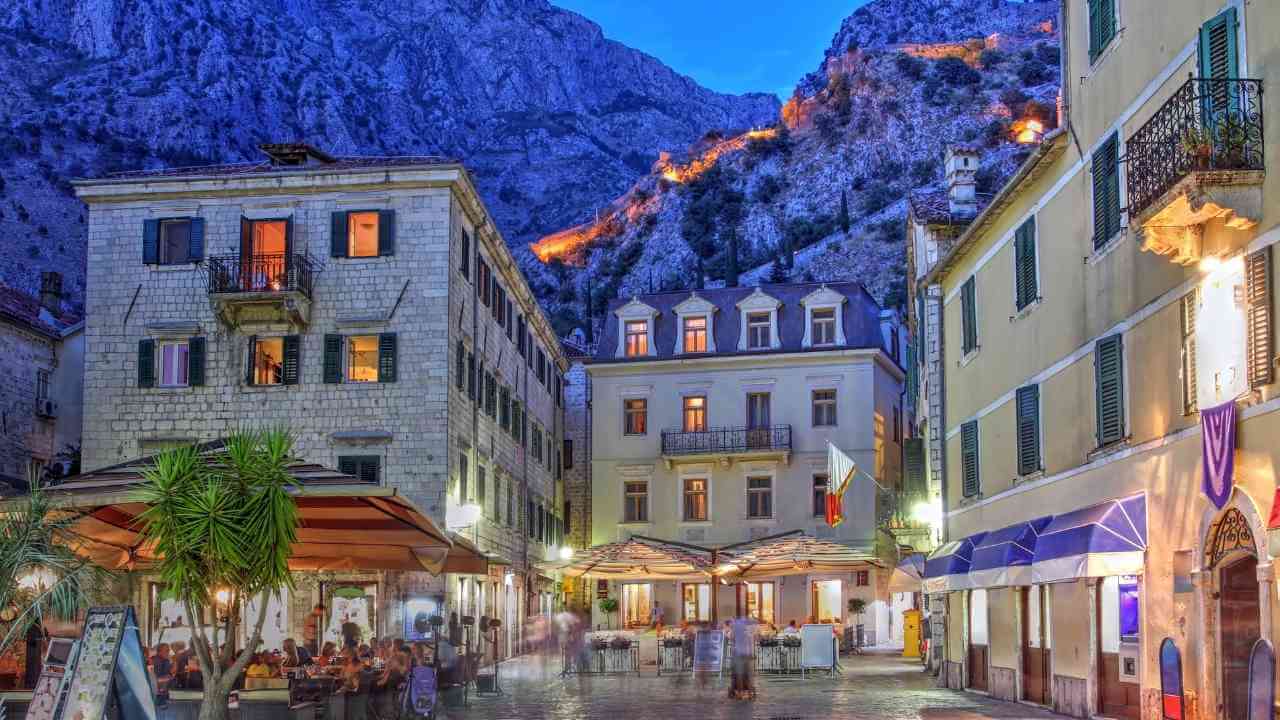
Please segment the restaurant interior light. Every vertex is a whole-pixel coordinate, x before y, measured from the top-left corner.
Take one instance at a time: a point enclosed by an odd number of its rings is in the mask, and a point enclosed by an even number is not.
[[[574,554],[574,550],[568,546],[562,546],[559,550],[559,556],[561,560],[568,560],[572,558]]]

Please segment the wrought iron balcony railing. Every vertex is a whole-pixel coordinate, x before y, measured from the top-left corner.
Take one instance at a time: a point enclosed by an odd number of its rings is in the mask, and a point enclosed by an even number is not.
[[[1262,81],[1257,79],[1193,78],[1177,90],[1143,127],[1130,137],[1126,145],[1128,208],[1131,217],[1138,215],[1190,173],[1197,171],[1252,171],[1264,169],[1264,150]]]
[[[762,428],[732,427],[712,428],[702,431],[664,430],[661,435],[663,455],[719,454],[770,451],[791,451],[791,425],[777,425]]]
[[[300,253],[288,254],[244,255],[213,256],[207,259],[209,293],[230,293],[300,292],[310,298],[315,268],[308,255]]]

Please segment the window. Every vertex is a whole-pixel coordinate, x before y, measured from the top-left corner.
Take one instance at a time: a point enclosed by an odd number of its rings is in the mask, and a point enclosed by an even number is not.
[[[1089,30],[1089,53],[1091,62],[1096,61],[1114,37],[1117,31],[1116,0],[1088,0]]]
[[[531,499],[526,501],[526,528],[529,539],[534,539],[536,530],[535,523],[535,516],[534,503]]]
[[[471,236],[465,230],[461,233],[459,253],[460,254],[459,265],[459,269],[462,275],[466,279],[470,280],[471,240]]]
[[[464,389],[464,380],[466,372],[466,353],[463,341],[459,340],[456,347],[455,388],[460,391]]]
[[[707,494],[707,480],[703,478],[686,478],[683,482],[683,521],[706,521],[708,517]]]
[[[339,472],[356,477],[361,483],[380,484],[381,477],[380,456],[374,455],[362,456],[338,456],[338,463]]]
[[[1256,389],[1274,382],[1273,357],[1274,342],[1272,328],[1272,273],[1271,250],[1269,245],[1245,257],[1246,341],[1247,374],[1250,388]]]
[[[747,315],[748,335],[748,348],[757,349],[771,347],[771,324],[770,313],[751,313]]]
[[[1197,384],[1196,341],[1195,326],[1200,300],[1198,287],[1183,297],[1180,304],[1181,345],[1181,373],[1184,414],[1192,414],[1198,411],[1198,388]]]
[[[187,341],[163,341],[158,343],[159,364],[160,368],[159,387],[184,387],[188,385],[189,349]],[[47,383],[47,372],[45,372]]]
[[[747,398],[747,429],[767,429],[770,425],[770,393],[748,393]]]
[[[473,353],[468,353],[467,362],[467,394],[469,399],[474,401],[476,397],[476,360]]]
[[[348,240],[347,257],[374,257],[378,255],[379,217],[378,212],[347,212],[348,233]]]
[[[540,383],[545,387],[547,384],[548,363],[544,352],[541,348],[537,348],[537,377]]]
[[[683,319],[683,350],[687,353],[701,353],[707,351],[707,319],[704,315],[697,317],[688,317]]]
[[[572,439],[563,439],[563,468],[568,470],[573,468],[573,443]]]
[[[688,396],[683,398],[683,428],[685,432],[702,432],[707,431],[706,396]]]
[[[553,393],[557,407],[561,407],[563,404],[563,381],[558,373],[553,376],[554,384],[554,388]]]
[[[377,382],[378,376],[378,336],[353,336],[346,338],[346,365],[344,381],[353,383],[372,382]]]
[[[485,400],[484,404],[485,412],[491,418],[497,418],[497,385],[495,377],[492,373],[485,372],[485,379],[486,384],[485,391]]]
[[[901,413],[899,408],[896,405],[892,410],[892,428],[893,442],[897,443],[901,443]]]
[[[1092,155],[1093,223],[1093,246],[1095,250],[1102,248],[1120,231],[1121,212],[1119,194],[1119,160],[1118,135],[1113,134]]]
[[[489,267],[483,260],[477,258],[477,289],[480,300],[486,308],[490,306],[490,287],[491,277]]]
[[[682,583],[681,619],[690,622],[710,622],[710,605],[711,587],[709,583]]]
[[[397,374],[397,337],[395,333],[384,333],[379,335],[359,336],[345,336],[327,333],[324,337],[323,379],[325,383],[380,383],[395,382]]]
[[[481,508],[487,510],[485,506],[486,502],[487,484],[487,471],[484,466],[478,464],[476,470],[476,499]]]
[[[624,435],[645,435],[647,431],[647,399],[624,399]]]
[[[499,326],[505,328],[507,322],[506,313],[507,302],[505,289],[499,284],[495,283],[494,289],[495,295],[493,306],[493,314]]]
[[[962,351],[966,354],[972,352],[978,348],[978,337],[976,311],[976,278],[972,276],[966,280],[961,289],[962,335]]]
[[[38,403],[49,399],[50,382],[51,374],[49,370],[42,369],[38,369],[36,375],[35,398]],[[185,372],[185,366],[183,370]]]
[[[626,356],[631,357],[643,356],[648,354],[648,320],[625,321],[625,348]]]
[[[772,518],[772,477],[765,476],[761,477],[747,477],[748,518]]]
[[[181,264],[201,261],[203,255],[204,233],[204,222],[202,218],[145,219],[143,230],[143,263],[148,264]]]
[[[828,475],[824,473],[814,474],[812,478],[812,515],[816,518],[825,518],[826,512],[826,496],[829,482]]]
[[[543,458],[542,455],[543,451],[542,440],[542,432],[541,428],[537,422],[533,422],[532,425],[530,449],[536,461],[541,462]]]
[[[624,484],[624,523],[643,523],[648,522],[648,481],[629,481]]]
[[[159,264],[181,264],[191,262],[190,249],[192,224],[190,220],[184,219],[162,220],[159,225]]]
[[[1098,447],[1102,447],[1123,439],[1125,430],[1122,335],[1117,334],[1097,340],[1094,353],[1096,402],[1096,426]]]
[[[521,357],[527,357],[526,330],[526,322],[522,316],[517,316],[516,329],[517,349]]]
[[[506,486],[506,526],[514,526],[515,523],[514,506],[515,508],[514,499],[513,481],[509,481]]]
[[[836,340],[835,309],[831,308],[811,310],[811,344],[816,345],[825,345],[834,344]]]
[[[776,624],[776,588],[774,582],[746,582],[739,585],[739,609],[741,613],[762,623]]]
[[[507,335],[509,341],[513,340],[514,322],[513,318],[515,317],[513,310],[513,303],[509,298],[506,302],[506,316],[507,320],[506,325]]]
[[[546,514],[544,509],[540,504],[536,506],[536,522],[537,526],[536,535],[537,540],[545,544],[546,532]]]
[[[855,572],[855,586],[865,587],[870,585],[869,578],[869,571],[864,570]]]
[[[513,398],[511,401],[511,420],[509,428],[511,436],[519,442],[521,439],[521,424],[522,412],[520,402]]]
[[[1040,439],[1039,385],[1029,385],[1016,390],[1017,437],[1017,455],[1018,471],[1020,475],[1027,475],[1041,470]]]
[[[816,427],[828,427],[837,425],[836,404],[836,391],[832,389],[812,391],[812,424]]]
[[[460,503],[465,504],[469,499],[469,476],[468,457],[465,452],[459,453],[458,495]]]
[[[499,423],[501,428],[505,431],[509,431],[511,423],[511,401],[510,390],[504,386],[499,390]]]
[[[1015,250],[1015,308],[1020,311],[1038,299],[1038,286],[1036,266],[1036,224],[1034,216],[1020,226],[1016,232],[1014,240]]]
[[[250,365],[247,382],[252,385],[270,385],[293,384],[297,383],[298,367],[298,335],[284,337],[250,337],[249,342],[249,351]]]
[[[359,210],[333,212],[331,216],[331,242],[330,253],[332,257],[363,258],[394,255],[394,210]]]
[[[978,421],[974,420],[964,423],[961,427],[961,462],[963,479],[962,484],[962,493],[964,497],[971,497],[977,495],[980,489],[978,446]]]

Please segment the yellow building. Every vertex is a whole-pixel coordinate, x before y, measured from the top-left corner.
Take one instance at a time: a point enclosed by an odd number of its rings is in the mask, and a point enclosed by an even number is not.
[[[1257,0],[1063,0],[1062,116],[1007,185],[943,233],[921,217],[912,220],[913,323],[923,330],[921,411],[931,469],[941,475],[947,543],[931,556],[925,588],[946,594],[934,607],[935,637],[945,636],[941,680],[949,686],[984,690],[999,698],[1036,702],[1075,716],[1160,717],[1160,648],[1167,638],[1180,653],[1187,717],[1245,718],[1249,654],[1257,638],[1274,638],[1276,580],[1267,535],[1280,459],[1280,386],[1276,386],[1271,245],[1280,240],[1279,132],[1280,3]],[[1221,461],[1234,458],[1233,487]],[[1204,445],[1211,449],[1206,482]]]

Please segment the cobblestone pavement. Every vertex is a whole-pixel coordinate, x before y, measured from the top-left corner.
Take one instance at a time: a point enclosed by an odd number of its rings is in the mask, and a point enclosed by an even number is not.
[[[449,720],[564,719],[645,720],[718,719],[799,720],[847,718],[865,719],[978,720],[985,718],[1060,718],[1064,717],[1026,705],[996,701],[974,694],[935,688],[932,677],[922,672],[917,662],[886,654],[842,658],[843,673],[835,679],[757,677],[757,698],[753,701],[730,701],[726,696],[727,679],[711,679],[704,687],[688,676],[656,676],[652,672],[626,676],[589,676],[560,678],[557,662],[544,665],[527,657],[502,664],[500,682],[506,694],[500,697],[471,697],[469,709],[447,712]]]

